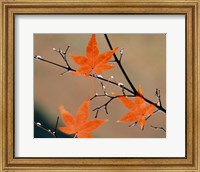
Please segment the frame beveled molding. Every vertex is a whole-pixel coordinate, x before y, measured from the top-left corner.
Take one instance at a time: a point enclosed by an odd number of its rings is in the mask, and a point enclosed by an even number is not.
[[[199,55],[199,20],[198,16],[200,13],[198,10],[200,2],[199,0],[148,0],[144,1],[134,0],[113,0],[89,1],[73,0],[69,1],[65,0],[36,0],[4,0],[0,2],[1,14],[1,27],[0,32],[1,36],[0,43],[0,95],[2,95],[0,102],[0,107],[2,107],[0,115],[0,142],[0,169],[3,171],[34,171],[51,170],[55,171],[80,170],[113,170],[152,171],[156,170],[163,171],[200,171],[200,130],[199,105],[198,107],[200,86],[199,75],[200,62]],[[77,158],[73,159],[67,158],[15,158],[14,155],[14,61],[17,60],[14,56],[14,19],[15,15],[29,15],[31,14],[163,14],[172,15],[181,14],[186,16],[186,62],[187,66],[186,70],[187,80],[186,86],[187,88],[186,95],[187,99],[186,118],[186,158],[98,158]]]

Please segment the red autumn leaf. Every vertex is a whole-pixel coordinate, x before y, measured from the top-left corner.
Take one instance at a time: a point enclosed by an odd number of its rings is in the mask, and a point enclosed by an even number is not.
[[[87,76],[93,71],[98,74],[102,74],[104,70],[109,70],[115,67],[114,65],[108,64],[109,61],[117,49],[118,48],[114,48],[114,49],[99,55],[98,43],[97,45],[97,43],[95,34],[92,34],[91,38],[87,46],[86,51],[86,56],[81,55],[79,56],[75,56],[71,54],[70,55],[74,62],[80,66],[80,68],[74,73],[77,74],[83,74]]]
[[[144,126],[146,121],[145,116],[147,115],[151,115],[153,114],[153,110],[157,107],[155,105],[151,104],[146,104],[145,100],[141,97],[142,95],[142,91],[140,87],[139,86],[138,91],[141,96],[136,96],[133,101],[130,99],[124,96],[118,96],[119,100],[129,109],[132,111],[128,113],[121,118],[118,122],[134,122],[138,121],[138,122],[142,129],[143,129]]]
[[[61,117],[65,125],[64,127],[60,127],[59,130],[67,134],[74,134],[79,138],[90,138],[93,136],[89,133],[100,127],[106,121],[104,120],[88,120],[89,116],[89,100],[85,100],[79,108],[76,113],[76,115],[74,118],[71,113],[69,113],[62,105],[60,108]]]

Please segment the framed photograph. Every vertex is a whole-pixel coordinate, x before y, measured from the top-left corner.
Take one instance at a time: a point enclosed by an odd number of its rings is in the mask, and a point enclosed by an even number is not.
[[[152,1],[82,1],[38,1],[26,0],[6,1],[2,0],[0,4],[1,8],[1,52],[0,57],[1,75],[1,122],[0,167],[1,171],[85,171],[92,170],[113,171],[117,170],[130,171],[199,171],[200,167],[199,136],[200,132],[199,117],[199,34],[199,1]]]

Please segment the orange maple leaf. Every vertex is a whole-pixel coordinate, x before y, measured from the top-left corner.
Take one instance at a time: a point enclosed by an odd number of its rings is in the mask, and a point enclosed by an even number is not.
[[[153,114],[153,110],[157,107],[153,104],[146,104],[145,100],[141,97],[142,95],[142,90],[139,86],[138,90],[138,94],[139,92],[140,96],[136,96],[133,101],[130,99],[124,96],[118,96],[119,100],[129,109],[132,111],[130,112],[125,115],[119,120],[116,122],[134,122],[138,121],[138,122],[141,127],[141,129],[143,129],[146,121],[145,116],[147,115],[151,115]]]
[[[67,134],[74,134],[79,138],[92,138],[92,135],[89,133],[95,130],[102,125],[105,121],[106,120],[88,120],[89,116],[89,103],[90,101],[88,99],[84,101],[77,111],[75,116],[74,118],[70,112],[68,112],[62,105],[60,108],[61,117],[65,125],[65,127],[60,127],[59,130]]]
[[[73,56],[75,55],[70,54],[71,58],[73,59],[75,63],[79,65],[81,67],[77,70],[76,70],[75,74],[83,74],[87,76],[91,73],[90,72],[94,70],[97,74],[102,74],[104,70],[109,70],[115,67],[116,66],[108,64],[109,61],[117,49],[118,48],[113,48],[115,49],[111,50],[99,55],[98,43],[97,45],[97,43],[95,34],[92,34],[91,38],[87,46],[86,51],[86,56],[81,56],[83,55],[77,56]]]

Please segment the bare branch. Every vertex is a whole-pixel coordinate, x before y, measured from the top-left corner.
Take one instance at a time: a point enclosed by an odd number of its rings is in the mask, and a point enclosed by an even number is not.
[[[95,118],[97,118],[98,117],[99,109],[98,107],[96,110],[96,113]],[[94,111],[94,110],[93,109],[93,111]]]
[[[155,129],[161,130],[165,132],[167,132],[165,131],[167,130],[162,127],[156,127],[151,125],[150,127],[154,128]]]
[[[57,118],[55,127],[54,132],[55,136],[57,136],[57,128],[59,120],[59,115]]]
[[[156,110],[152,113],[152,114],[145,117],[145,120],[147,120],[155,113],[159,111],[158,109]],[[129,125],[129,127],[133,127],[137,125],[136,124],[139,122],[137,121],[133,122],[133,123]]]
[[[98,117],[99,110],[103,108],[104,108],[104,109],[107,115],[108,113],[108,107],[107,107],[110,102],[116,98],[118,97],[110,97],[110,98],[107,102],[102,105],[97,107],[98,108],[93,109],[93,111],[96,111],[95,119],[96,118]]]
[[[69,67],[63,66],[59,64],[53,62],[45,59],[43,58],[38,58],[38,54],[37,56],[34,56],[34,58],[40,61],[45,62],[49,64],[55,65],[56,66],[67,70],[73,72],[77,71],[76,70]],[[93,77],[94,77],[100,80],[111,84],[117,86],[119,86],[118,83],[115,82],[110,80],[105,79],[101,76],[95,75],[95,76],[91,74],[88,76]],[[153,104],[160,110],[166,113],[166,109],[165,109],[161,106],[159,106],[155,103],[144,97],[138,94],[137,96],[138,96],[142,97],[145,101],[151,104]],[[135,95],[135,93],[126,87],[124,87],[124,91],[125,90],[134,95]]]
[[[89,99],[92,100],[99,97],[107,97],[111,98],[113,97],[107,94],[102,94],[100,95],[96,93],[92,98]]]
[[[118,59],[115,53],[113,55],[115,60],[123,74],[130,86],[134,93],[134,94],[138,94],[137,90],[136,89],[130,80],[123,67],[121,64],[120,60]],[[110,49],[113,50],[113,48],[107,35],[108,34],[104,34],[106,40],[108,44]]]
[[[132,127],[137,126],[135,125],[139,122],[137,121],[133,122],[133,123],[128,126],[130,127]]]
[[[159,97],[158,98],[158,102],[157,105],[162,107],[161,98],[160,90],[157,88],[156,89],[155,96]]]
[[[66,73],[70,71],[68,71],[67,70],[63,72],[59,75],[62,76]]]
[[[54,48],[52,49],[55,51],[59,53],[62,58],[65,62],[68,68],[71,68],[67,60],[67,51],[69,50],[70,46],[68,46],[64,52],[61,50],[60,51],[60,47],[58,50]]]
[[[99,106],[91,111],[97,111],[96,114],[95,118],[97,118],[99,110],[103,108],[105,110],[106,114],[110,114],[108,112],[108,106],[110,102],[119,97],[124,97],[124,95],[113,96],[105,95],[110,99],[108,101],[100,106]],[[126,95],[126,97],[136,97],[133,95]],[[100,96],[95,96],[97,97],[106,96],[104,95],[98,95]]]
[[[64,53],[62,54],[66,55],[68,50],[69,50],[70,46],[67,46],[67,47]]]
[[[106,86],[102,83],[104,82],[100,82],[101,84],[102,89],[104,93],[104,96],[107,92],[106,91]]]
[[[124,50],[124,48],[120,50],[120,57],[119,61],[121,62]]]
[[[45,131],[52,135],[52,136],[57,138],[57,129],[59,118],[59,117],[58,115],[55,126],[54,131],[52,131],[44,126],[41,126],[43,125],[39,122],[34,122],[35,125]]]
[[[57,136],[56,137],[55,132],[53,132],[49,129],[41,125],[42,124],[38,122],[34,122],[35,125],[40,128],[52,135],[52,136],[56,138]]]
[[[135,95],[143,97],[143,99],[147,102],[151,104],[154,104],[157,108],[166,113],[166,109],[163,108],[162,105],[159,106],[146,98],[140,95],[137,91],[135,87],[131,81],[126,73],[126,72],[123,67],[120,60],[118,59],[115,53],[113,55],[114,59],[118,65],[125,78],[130,86],[132,90]],[[110,49],[112,50],[113,48],[109,39],[107,35],[108,34],[104,34],[106,40]]]

